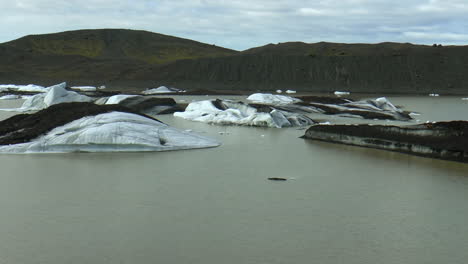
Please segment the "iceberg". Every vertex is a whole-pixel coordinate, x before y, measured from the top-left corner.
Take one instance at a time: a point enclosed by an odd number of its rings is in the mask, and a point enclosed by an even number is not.
[[[122,101],[128,98],[138,96],[136,95],[118,94],[119,95],[114,95],[108,98],[105,102],[105,104],[118,104]]]
[[[282,95],[275,95],[267,93],[254,93],[247,98],[247,100],[257,103],[270,104],[278,105],[289,104],[299,102],[302,100],[293,97]]]
[[[310,96],[300,97],[304,102],[292,105],[288,105],[288,108],[299,105],[301,106],[302,110],[307,112],[317,112],[318,108],[322,113],[330,115],[338,115],[346,117],[361,117],[367,119],[397,120],[406,121],[412,119],[408,112],[406,112],[392,104],[387,98],[383,97],[372,99],[357,101],[352,101],[349,99],[339,99],[333,100],[329,98]],[[308,111],[307,108],[311,109]]]
[[[193,102],[188,105],[184,112],[175,112],[174,116],[189,120],[213,124],[230,125],[236,125],[257,126],[282,128],[280,127],[303,126],[312,124],[315,122],[306,116],[277,109],[272,106],[256,104],[246,104],[242,102],[237,102],[229,100],[218,100],[208,100]]]
[[[287,90],[286,93],[289,94],[294,94],[297,92],[294,90]]]
[[[75,152],[95,152],[162,151],[200,148],[215,147],[221,145],[218,141],[213,139],[171,127],[153,118],[119,109],[120,106],[101,106],[90,103],[66,103],[52,106],[35,114],[14,116],[0,123],[0,153],[52,153]],[[69,116],[73,116],[71,122]]]
[[[5,84],[1,84],[3,85],[0,85],[0,92],[12,92],[10,91],[25,92],[44,93],[48,91],[48,89],[42,86],[32,84],[24,85]]]
[[[71,90],[76,90],[84,92],[93,92],[97,90],[98,89],[94,86],[73,86],[69,88],[73,89]]]
[[[335,91],[334,94],[338,96],[345,95],[349,95],[350,93],[351,92],[339,91]]]
[[[15,111],[19,111],[23,112],[28,111],[34,111],[43,109],[48,107],[52,105],[67,102],[89,102],[94,100],[87,96],[79,94],[73,91],[66,90],[66,83],[62,83],[47,88],[49,92],[45,93],[37,94],[29,98],[23,103],[22,107],[18,109],[14,109]]]
[[[466,135],[468,131],[468,121],[445,121],[443,122],[429,122],[422,124],[408,125],[404,126],[384,125],[359,124],[337,125],[313,125],[307,129],[303,138],[344,144],[374,148],[411,154],[426,157],[463,162],[468,163],[468,138]]]
[[[149,95],[161,93],[172,93],[181,92],[181,90],[174,88],[169,88],[165,86],[161,86],[157,88],[148,89],[142,92],[142,94],[147,95]]]

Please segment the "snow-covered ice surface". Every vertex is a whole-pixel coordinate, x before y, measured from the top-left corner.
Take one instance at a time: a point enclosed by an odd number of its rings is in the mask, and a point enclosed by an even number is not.
[[[120,94],[118,95],[114,95],[108,98],[105,102],[105,104],[118,104],[122,101],[128,98],[138,96],[136,95],[132,95]]]
[[[148,95],[162,93],[171,93],[182,92],[178,89],[174,88],[169,88],[165,86],[159,86],[161,87],[149,89],[142,92],[142,94]]]
[[[57,127],[45,134],[29,142],[19,144],[0,146],[0,152],[5,153],[53,153],[76,152],[124,152],[147,151],[161,151],[215,147],[221,145],[218,141],[192,133],[176,129],[155,120],[134,114],[121,112],[112,112],[108,113],[84,117],[73,121],[63,126]]]
[[[226,109],[221,109],[215,106],[212,100],[204,100],[190,103],[184,112],[175,112],[174,116],[189,120],[213,124],[230,125],[244,125],[251,126],[274,127],[278,128],[285,127],[310,125],[310,124],[314,123],[311,119],[303,115],[279,110],[272,108],[272,110],[268,112],[260,112],[255,108],[244,103],[227,100],[219,100],[217,104],[222,104]]]
[[[21,85],[7,84],[4,84],[0,85],[0,92],[7,91],[11,91],[30,92],[38,92],[43,93],[48,91],[48,88],[46,88],[42,86],[32,84],[26,85]]]
[[[256,103],[274,104],[278,105],[296,103],[294,102],[299,102],[302,100],[288,96],[282,95],[275,95],[267,93],[254,93],[246,99]]]
[[[1,109],[7,111],[16,111],[20,112],[35,111],[43,109],[48,107],[51,105],[67,102],[90,102],[94,100],[87,96],[79,94],[73,91],[66,90],[66,83],[62,83],[49,87],[45,88],[48,90],[46,93],[40,93],[28,98],[23,104],[20,108],[12,109]]]

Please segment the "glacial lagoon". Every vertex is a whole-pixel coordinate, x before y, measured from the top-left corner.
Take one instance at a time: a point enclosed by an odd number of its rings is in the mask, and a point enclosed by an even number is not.
[[[234,126],[218,126],[188,121],[167,115],[158,118],[165,123],[218,139],[224,145],[209,149],[148,153],[80,153],[62,154],[0,155],[0,263],[205,263],[330,263],[372,264],[377,263],[466,263],[468,243],[468,164],[423,158],[404,154],[300,139],[305,130],[294,128],[261,128]],[[388,96],[394,104],[419,113],[415,118],[421,121],[468,120],[468,102],[458,97]],[[20,101],[0,101],[0,108],[20,106]],[[283,177],[289,179],[284,182],[267,181],[268,177]],[[207,97],[177,97],[188,101]],[[14,113],[0,111],[3,120]],[[338,118],[335,122],[349,122]]]

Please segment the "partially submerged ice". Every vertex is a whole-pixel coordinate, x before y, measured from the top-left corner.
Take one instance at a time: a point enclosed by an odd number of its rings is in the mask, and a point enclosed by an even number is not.
[[[0,122],[0,153],[35,153],[66,152],[102,152],[143,151],[159,151],[189,149],[215,147],[220,145],[219,141],[189,132],[173,128],[155,119],[136,113],[131,112],[120,106],[101,106],[90,103],[66,103],[52,106],[34,114],[24,114],[15,116]]]
[[[447,121],[405,126],[392,126],[363,124],[345,125],[312,125],[305,133],[304,138],[351,145],[381,149],[411,154],[421,156],[463,162],[468,162],[468,121]]]
[[[313,112],[331,115],[340,115],[350,117],[359,117],[367,119],[395,120],[406,121],[412,119],[408,112],[406,112],[392,104],[387,98],[383,97],[358,101],[353,101],[349,99],[337,98],[336,99],[325,97],[308,96],[306,97],[300,97],[303,102],[297,103],[294,105],[289,105],[290,108],[294,107],[299,108],[304,111],[313,113]]]
[[[174,116],[183,118],[189,120],[213,124],[230,125],[244,125],[251,126],[274,127],[278,128],[296,126],[306,126],[314,123],[314,121],[304,115],[281,110],[270,105],[254,104],[248,104],[241,102],[226,100],[218,100],[209,100],[193,102],[188,105],[184,112],[175,112]]]

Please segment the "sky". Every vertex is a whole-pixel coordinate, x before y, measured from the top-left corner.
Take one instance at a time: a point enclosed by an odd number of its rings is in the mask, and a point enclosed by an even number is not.
[[[0,0],[0,42],[5,42],[30,34],[42,34],[81,29],[118,28],[145,30],[185,38],[238,50],[242,50],[271,43],[298,41],[310,43],[323,41],[349,43],[409,42],[419,44],[468,45],[468,0],[283,0],[100,0]]]

